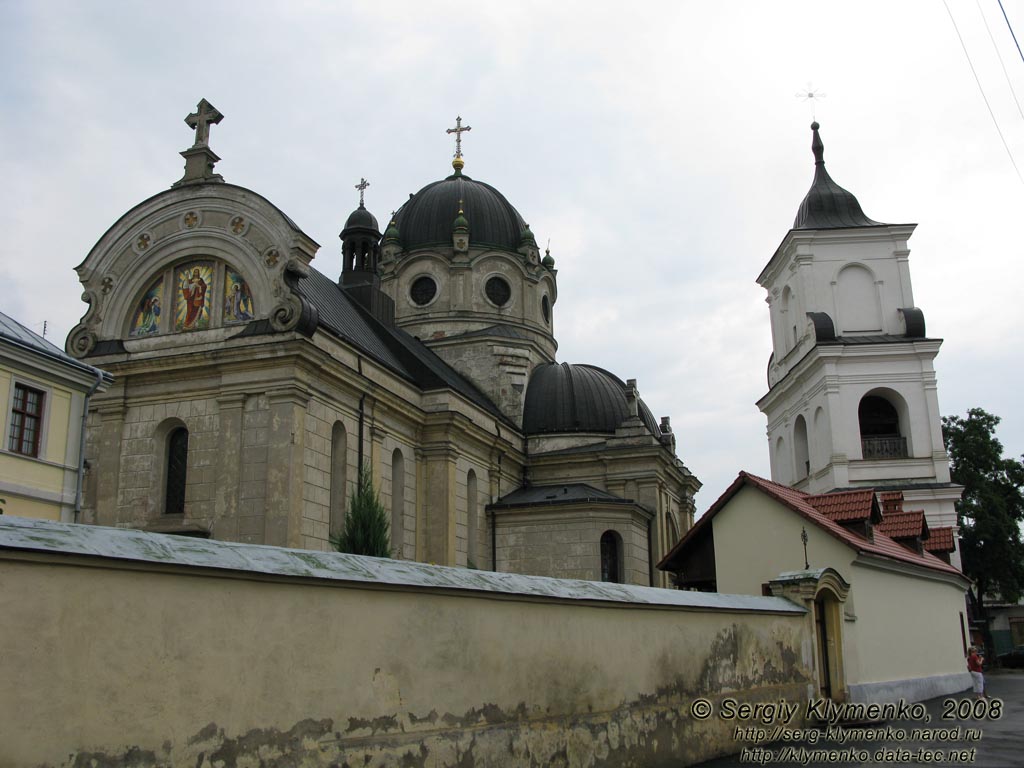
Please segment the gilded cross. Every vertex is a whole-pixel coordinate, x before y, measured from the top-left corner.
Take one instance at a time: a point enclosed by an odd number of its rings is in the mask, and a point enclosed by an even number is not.
[[[458,115],[455,128],[450,128],[445,131],[449,134],[454,133],[456,134],[456,151],[454,157],[457,158],[462,158],[461,147],[461,133],[470,131],[472,127],[468,126],[462,127],[461,122],[461,116]]]
[[[202,99],[197,106],[197,111],[188,115],[185,119],[186,123],[197,132],[194,147],[208,146],[209,134],[209,125],[218,123],[223,119],[223,115],[206,100]]]
[[[359,190],[360,196],[360,201],[359,203],[360,207],[364,207],[364,194],[365,190],[370,184],[365,178],[361,178],[360,184],[355,185],[355,188]]]

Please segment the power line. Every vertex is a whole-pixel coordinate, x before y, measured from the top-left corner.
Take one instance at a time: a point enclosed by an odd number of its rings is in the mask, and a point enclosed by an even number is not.
[[[997,0],[1009,30],[1017,48],[1018,52],[1021,57],[1022,61],[1024,61],[1024,52],[1021,51],[1021,48],[1006,13],[1001,0]]]
[[[987,32],[1000,64],[1021,118],[1024,119],[1024,111],[1021,106],[997,45],[991,32],[984,13],[980,4],[980,0],[976,0],[977,6]]]
[[[968,62],[970,68],[991,118],[1019,180],[1024,184],[1024,180],[1011,152],[987,97],[982,86],[961,34],[949,7],[947,0],[943,0],[944,5],[950,18]]]

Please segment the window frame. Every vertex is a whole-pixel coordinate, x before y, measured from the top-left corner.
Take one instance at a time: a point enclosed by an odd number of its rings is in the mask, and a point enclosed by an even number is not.
[[[7,406],[7,422],[5,426],[3,448],[6,453],[16,456],[40,460],[45,455],[46,445],[46,434],[48,429],[49,415],[48,403],[52,396],[52,389],[40,383],[15,376],[11,380]],[[33,447],[34,453],[26,453],[11,446],[15,428],[15,411],[16,394],[18,389],[34,392],[40,395],[39,414],[30,416],[37,419],[38,423]],[[19,447],[24,433],[24,420],[20,428],[18,443]],[[20,411],[24,418],[26,414]]]

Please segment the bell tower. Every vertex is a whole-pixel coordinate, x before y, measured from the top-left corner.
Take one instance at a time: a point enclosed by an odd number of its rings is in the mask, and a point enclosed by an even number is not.
[[[917,225],[881,223],[867,218],[855,196],[835,183],[826,170],[818,122],[811,124],[815,170],[812,185],[799,208],[793,226],[756,280],[766,290],[774,345],[768,366],[768,392],[757,403],[767,418],[772,480],[812,493],[851,487],[903,490],[906,509],[924,509],[930,526],[956,526],[955,502],[963,489],[950,482],[949,463],[942,439],[934,362],[942,340],[927,336],[923,312],[914,304],[907,243]]]

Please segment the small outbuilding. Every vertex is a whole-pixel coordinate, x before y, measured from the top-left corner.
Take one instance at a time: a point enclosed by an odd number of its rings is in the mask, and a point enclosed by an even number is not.
[[[961,571],[931,552],[927,542],[935,536],[939,553],[949,545],[945,529],[928,529],[921,512],[902,510],[902,495],[887,493],[882,497],[870,488],[811,495],[742,471],[735,481],[657,565],[671,574],[678,588],[729,593],[782,595],[808,607],[808,634],[814,638],[819,695],[838,700],[863,701],[921,700],[963,690],[971,685],[964,661],[967,648],[964,593],[970,583]]]

